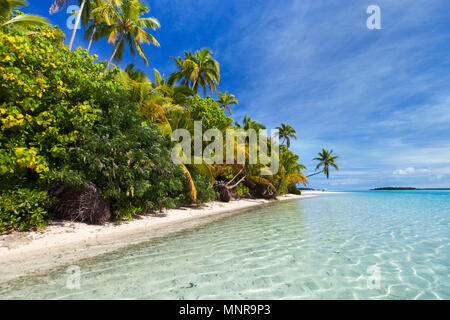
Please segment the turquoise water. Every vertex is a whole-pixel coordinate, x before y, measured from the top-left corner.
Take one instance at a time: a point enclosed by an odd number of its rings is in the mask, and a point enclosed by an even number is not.
[[[219,220],[196,228],[138,244],[116,252],[80,262],[81,277],[80,290],[66,289],[67,274],[65,268],[59,268],[46,275],[32,277],[0,285],[0,298],[51,299],[450,299],[450,191],[379,191],[375,192],[354,192],[324,195],[319,197],[274,204]]]

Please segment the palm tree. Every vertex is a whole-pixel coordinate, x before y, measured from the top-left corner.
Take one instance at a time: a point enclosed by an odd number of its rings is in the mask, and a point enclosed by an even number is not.
[[[232,112],[229,106],[232,105],[238,105],[238,102],[233,94],[229,94],[228,90],[224,93],[220,92],[218,93],[219,97],[220,98],[216,101],[222,109],[226,109],[228,110],[230,115],[232,114]]]
[[[134,64],[129,64],[124,71],[120,72],[117,78],[118,82],[120,82],[123,88],[125,88],[130,94],[130,99],[136,103],[140,106],[148,97],[151,91],[151,84],[144,72],[135,68]]]
[[[287,148],[291,147],[290,146],[290,138],[293,138],[297,140],[298,138],[296,135],[296,131],[291,125],[287,125],[282,123],[280,127],[275,128],[278,129],[278,135],[279,139],[283,139],[283,142],[281,143],[286,143]]]
[[[173,103],[178,99],[176,91],[178,86],[174,87],[164,79],[164,75],[161,75],[155,68],[155,81],[151,82],[143,71],[136,69],[133,64],[129,64],[124,71],[119,74],[118,79],[125,89],[129,91],[131,100],[139,105],[139,112],[146,122],[156,124],[160,129],[163,135],[170,138],[174,130],[181,128],[193,131],[193,121],[182,107]],[[192,202],[197,202],[197,190],[193,179],[188,168],[185,164],[180,164],[187,182]],[[206,164],[192,166],[207,172],[208,170],[203,168]]]
[[[100,38],[97,32],[98,28],[103,25],[110,25],[115,12],[114,6],[120,6],[122,0],[93,0],[91,6],[90,14],[86,18],[86,15],[82,15],[82,21],[83,25],[87,28],[84,35],[84,39],[89,41],[87,50],[89,54],[89,52],[93,41],[98,41]],[[89,19],[86,21],[85,19]]]
[[[80,9],[77,13],[76,19],[74,27],[69,44],[69,50],[72,50],[73,45],[76,33],[80,23],[82,16],[84,21],[88,21],[91,9],[91,4],[92,4],[90,0],[79,0],[77,1],[80,7]],[[69,3],[72,1],[66,0],[54,0],[54,1],[49,11],[50,14],[53,14],[59,11]]]
[[[143,70],[137,69],[133,63],[129,63],[131,64],[128,64],[124,71],[128,74],[130,78],[136,81],[142,82],[147,81],[149,81],[146,74]]]
[[[321,173],[324,173],[327,179],[329,179],[329,170],[331,166],[337,170],[339,170],[339,169],[338,165],[334,161],[340,157],[336,156],[332,156],[333,151],[332,149],[329,151],[323,148],[321,153],[318,153],[319,157],[313,159],[321,162],[317,165],[315,169],[316,171],[322,167],[323,165],[323,170],[307,176],[309,179],[309,177],[317,175]]]
[[[276,190],[273,195],[273,198],[276,198],[279,194],[282,188],[284,189],[296,184],[301,183],[305,185],[308,183],[308,180],[302,172],[306,167],[299,163],[299,157],[286,148],[280,152],[280,167],[279,171],[276,175],[279,181]]]
[[[132,101],[138,103],[141,113],[145,113],[145,118],[150,122],[161,122],[166,124],[165,110],[166,108],[183,110],[182,106],[188,97],[194,94],[188,87],[181,85],[175,85],[166,80],[164,74],[162,76],[158,70],[154,69],[155,81],[150,81],[144,72],[135,68],[134,64],[129,64],[123,72],[119,73],[118,80],[126,90],[130,92]]]
[[[148,66],[148,60],[141,46],[142,43],[152,44],[159,47],[158,41],[149,33],[144,30],[150,28],[153,30],[160,28],[160,23],[155,17],[142,17],[142,15],[149,12],[149,8],[137,0],[124,0],[115,12],[113,18],[116,22],[110,25],[99,28],[100,37],[108,36],[108,42],[114,43],[113,53],[107,63],[105,70],[105,72],[109,69],[113,59],[119,63],[122,59],[126,44],[128,44],[131,53],[135,58],[136,50]]]
[[[252,129],[259,133],[261,130],[266,129],[266,126],[255,121],[247,115],[246,114],[243,120],[243,124],[242,126],[237,123],[237,127],[242,128],[246,131]]]
[[[187,102],[187,98],[194,95],[194,92],[187,86],[182,84],[177,86],[173,78],[166,79],[164,74],[161,75],[157,69],[154,69],[154,73],[155,79],[151,84],[153,91],[158,93],[165,97],[165,98],[170,99],[172,104],[183,105]]]
[[[41,26],[45,26],[49,25],[48,20],[40,16],[36,15],[20,14],[16,16],[11,18],[14,10],[21,6],[26,6],[29,4],[24,0],[0,0],[0,26],[4,26],[11,25],[25,30],[29,30],[31,28]]]
[[[185,51],[185,58],[183,59],[179,57],[177,58],[171,57],[176,63],[179,70],[170,76],[169,80],[182,81],[182,84],[190,86],[194,93],[198,93],[199,87],[203,87],[204,96],[206,96],[206,87],[210,88],[211,94],[215,90],[220,81],[220,67],[218,62],[212,58],[211,54],[213,53],[210,49],[204,48],[194,54],[190,51]]]

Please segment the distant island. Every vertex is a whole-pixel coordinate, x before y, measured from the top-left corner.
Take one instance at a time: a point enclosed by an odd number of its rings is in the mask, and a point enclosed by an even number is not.
[[[417,190],[417,188],[409,187],[382,187],[380,188],[376,188],[370,189],[374,191],[389,190]]]
[[[370,189],[371,191],[396,190],[450,190],[450,188],[423,188],[405,187],[382,187],[380,188],[376,188]]]

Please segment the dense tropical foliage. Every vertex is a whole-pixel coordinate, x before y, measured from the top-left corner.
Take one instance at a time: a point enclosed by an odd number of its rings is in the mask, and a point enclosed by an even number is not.
[[[295,129],[288,125],[281,124],[279,138],[284,139],[278,156],[279,170],[271,171],[267,162],[251,161],[249,146],[230,145],[212,138],[219,149],[207,149],[208,141],[202,141],[203,159],[199,160],[192,147],[192,154],[183,154],[196,160],[189,164],[177,164],[172,161],[171,153],[176,143],[173,136],[177,129],[184,129],[193,134],[196,129],[195,121],[201,121],[203,134],[212,128],[225,136],[229,129],[255,130],[261,139],[267,139],[269,153],[273,154],[277,144],[273,138],[263,136],[264,125],[245,115],[242,125],[232,119],[230,106],[239,104],[236,97],[227,91],[218,93],[218,100],[206,94],[217,90],[220,83],[220,68],[211,50],[205,48],[195,52],[185,51],[185,58],[173,58],[178,71],[167,77],[154,68],[151,78],[143,71],[130,64],[123,70],[112,65],[112,61],[121,61],[126,47],[134,55],[138,54],[148,63],[142,44],[160,45],[147,30],[159,28],[158,19],[144,16],[149,8],[137,0],[81,0],[76,22],[85,25],[85,39],[89,41],[88,49],[66,47],[63,43],[64,35],[57,27],[49,26],[45,19],[16,11],[17,6],[27,4],[21,0],[0,0],[0,219],[0,232],[44,227],[47,220],[65,218],[93,223],[105,222],[111,217],[117,220],[129,219],[138,214],[211,201],[218,198],[225,202],[237,197],[259,197],[271,199],[288,192],[298,192],[296,185],[308,183],[298,157],[289,149],[291,138],[297,139]],[[113,52],[108,62],[96,62],[97,56],[88,54],[93,43],[104,37],[113,43]],[[331,153],[323,150],[317,170],[322,167],[328,179],[330,167],[338,168]],[[229,164],[204,159],[223,158],[229,153],[236,162]],[[51,8],[53,13],[70,2],[55,0]],[[187,143],[195,146],[194,138]],[[70,44],[77,33],[75,28]],[[243,162],[236,161],[243,154]]]

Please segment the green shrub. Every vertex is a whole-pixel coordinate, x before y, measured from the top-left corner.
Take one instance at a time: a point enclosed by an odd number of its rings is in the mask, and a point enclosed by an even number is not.
[[[224,112],[215,101],[211,97],[203,98],[198,95],[188,98],[188,103],[187,110],[195,121],[202,121],[203,127],[204,130],[213,129],[223,130],[231,126],[233,119],[227,116]]]
[[[50,217],[46,210],[52,205],[52,200],[48,197],[47,192],[24,188],[4,192],[0,194],[0,232],[15,230],[23,231],[33,228],[44,228],[46,219],[50,218]]]
[[[172,163],[170,150],[171,142],[162,136],[157,126],[141,124],[142,120],[137,112],[137,106],[129,101],[129,95],[118,87],[115,92],[103,97],[99,103],[102,110],[102,118],[94,127],[83,129],[81,133],[81,139],[71,153],[73,161],[67,169],[67,173],[62,176],[63,182],[75,184],[83,184],[90,181],[102,190],[105,197],[111,200],[113,212],[118,220],[132,215],[165,208],[173,208],[184,204],[186,195],[185,188],[187,184],[181,168]]]
[[[31,35],[26,35],[15,29],[7,33],[0,30],[0,75],[1,79],[0,92],[0,190],[31,185],[32,189],[44,183],[70,160],[69,150],[79,138],[80,128],[92,126],[99,118],[99,110],[95,99],[99,93],[105,94],[114,89],[113,74],[102,74],[104,64],[94,63],[94,56],[87,56],[86,51],[80,49],[70,52],[62,43],[63,34],[58,28],[46,28]]]
[[[288,193],[296,195],[301,195],[302,193],[300,189],[299,189],[295,186],[290,186],[288,189]]]
[[[248,195],[250,192],[249,188],[242,183],[240,183],[236,188],[234,191],[235,193],[241,197]]]
[[[190,167],[190,172],[195,184],[197,192],[197,204],[205,203],[213,201],[217,198],[218,195],[216,191],[214,191],[212,183],[202,174],[198,170],[193,167]],[[190,203],[190,198],[186,196],[186,203]],[[185,192],[186,195],[189,195],[188,189]]]

